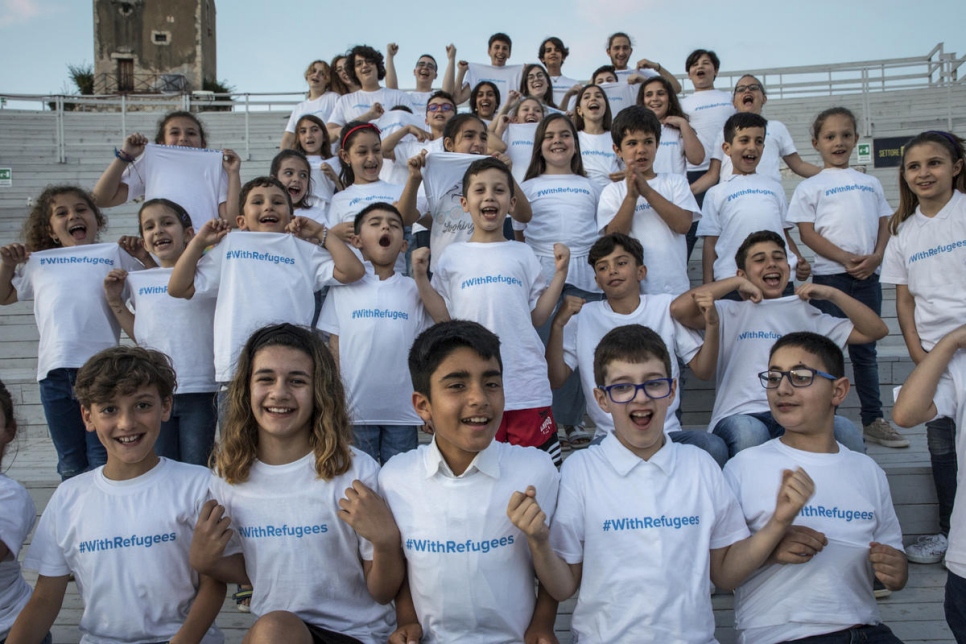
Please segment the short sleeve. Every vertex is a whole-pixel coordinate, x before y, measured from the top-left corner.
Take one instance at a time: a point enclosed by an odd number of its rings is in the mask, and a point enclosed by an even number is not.
[[[320,290],[326,286],[335,286],[341,284],[334,276],[334,261],[330,253],[325,249],[309,244],[311,273],[314,277],[314,290]]]
[[[297,106],[291,113],[286,126],[285,132],[294,134],[296,131],[296,125],[300,116],[300,110]]]
[[[783,158],[789,155],[797,153],[797,149],[794,143],[794,141],[787,128],[782,123],[780,128],[777,127],[773,128],[775,134],[779,156]]]
[[[710,153],[711,154],[710,158],[718,160],[719,162],[723,162],[724,156],[723,146],[724,140],[723,131],[720,131],[716,136],[715,140],[711,148]]]
[[[791,222],[807,222],[814,223],[816,219],[817,204],[815,200],[813,191],[808,189],[808,180],[799,184],[794,191],[792,199],[788,207],[787,220]]]
[[[889,241],[885,251],[880,278],[883,283],[897,284],[908,285],[908,271],[903,259],[900,236],[892,236]]]
[[[543,274],[542,268],[536,256],[529,247],[525,247],[527,251],[527,272],[530,284],[529,301],[529,306],[531,310],[535,307],[540,296],[547,288],[548,284]]]
[[[875,180],[875,193],[877,205],[878,217],[880,218],[891,217],[894,211],[886,199],[882,185],[878,180],[873,177]]]
[[[827,337],[843,348],[846,346],[849,336],[854,328],[854,325],[849,318],[839,318],[823,313],[811,304],[802,303],[807,307],[807,313],[813,320],[814,324],[811,330],[819,334]]]
[[[55,491],[55,495],[48,504],[41,517],[24,561],[24,568],[35,571],[44,576],[58,577],[70,574],[71,570],[64,553],[59,544],[58,515],[62,510]]]
[[[11,283],[13,287],[17,292],[17,297],[19,301],[26,301],[34,299],[34,295],[32,281],[32,264],[28,258],[27,262],[16,267]]]
[[[550,527],[550,544],[556,554],[569,564],[579,564],[583,562],[585,534],[585,512],[584,503],[574,479],[576,467],[568,467],[568,461],[564,461],[556,509]]]
[[[346,94],[338,100],[329,118],[329,122],[341,126],[345,125],[346,121],[345,118],[344,107],[346,103],[345,98]]]
[[[22,546],[34,524],[36,517],[36,508],[27,490],[12,480],[0,475],[0,506],[4,510],[0,515],[0,541],[8,548],[14,559],[18,557]]]
[[[317,324],[317,328],[333,335],[339,335],[340,331],[338,311],[338,300],[341,299],[340,293],[345,286],[338,286],[330,290],[323,303]]]
[[[721,471],[713,461],[709,464],[715,468],[708,473],[712,480],[708,485],[714,499],[713,505],[716,509],[714,522],[710,532],[710,549],[717,549],[726,547],[749,536],[750,532],[748,528],[741,508],[736,496],[730,485],[725,482]],[[707,456],[705,452],[700,456]]]
[[[675,353],[683,360],[685,364],[690,363],[700,350],[703,345],[703,340],[700,333],[686,327],[676,320],[672,320],[674,332]]]
[[[722,230],[719,217],[717,193],[718,193],[718,186],[714,186],[709,190],[704,199],[702,211],[702,216],[697,229],[697,236],[720,236]]]
[[[700,220],[702,216],[701,209],[696,200],[685,177],[678,174],[668,174],[663,176],[668,177],[672,183],[671,198],[672,203],[693,214],[692,221]]]
[[[878,519],[874,534],[874,540],[904,552],[901,528],[894,507],[888,481],[884,471],[878,465],[874,466],[877,488],[879,492],[878,507]]]
[[[578,365],[577,348],[577,341],[579,318],[579,312],[568,321],[563,330],[563,358],[565,363],[572,371],[576,370]]]
[[[194,283],[195,295],[210,297],[217,296],[224,253],[224,248],[218,247],[225,243],[223,239],[221,244],[212,247],[199,259],[195,272]]]
[[[623,197],[617,183],[613,183],[608,185],[602,190],[598,204],[597,213],[597,226],[599,234],[603,235],[606,228],[615,217],[622,201]]]

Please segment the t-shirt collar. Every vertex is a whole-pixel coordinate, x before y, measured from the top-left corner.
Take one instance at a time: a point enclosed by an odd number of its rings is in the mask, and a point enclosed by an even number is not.
[[[627,476],[635,467],[656,467],[668,477],[673,471],[676,460],[676,447],[667,434],[665,434],[665,443],[649,460],[645,461],[625,447],[611,431],[600,444],[604,457],[618,474],[623,477]]]
[[[460,475],[454,474],[439,449],[435,437],[426,450],[424,458],[425,478],[430,478],[438,474],[451,478],[465,478],[475,473],[480,472],[492,478],[499,478],[500,472],[498,448],[494,441],[483,451],[479,452],[464,472]]]

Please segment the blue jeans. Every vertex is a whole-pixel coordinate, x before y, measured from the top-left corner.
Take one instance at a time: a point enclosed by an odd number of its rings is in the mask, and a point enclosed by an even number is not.
[[[853,379],[861,407],[860,416],[863,425],[868,425],[878,418],[884,417],[880,398],[876,343],[850,344],[848,350],[853,369]],[[811,278],[814,284],[832,286],[872,309],[876,314],[881,316],[882,292],[878,275],[874,274],[864,280],[859,280],[846,273],[830,275],[815,275]],[[847,317],[835,304],[826,300],[813,300],[811,304],[826,314],[839,318]]]
[[[788,641],[801,644],[902,644],[901,640],[895,636],[885,624],[880,624],[874,625],[866,625],[853,627],[830,633]]]
[[[926,423],[927,445],[930,455],[933,478],[937,493],[939,516],[939,529],[942,534],[948,535],[950,527],[950,519],[957,488],[957,472],[958,468],[955,444],[955,422],[947,417],[941,417]]]
[[[698,447],[709,453],[722,469],[729,458],[728,448],[725,442],[719,437],[711,433],[700,430],[691,430],[683,429],[668,434],[672,441],[679,444],[686,444]]]
[[[770,412],[760,412],[751,414],[738,414],[721,419],[713,429],[713,434],[723,439],[727,446],[730,457],[747,448],[756,446],[783,435],[785,430],[775,420]],[[866,453],[862,432],[850,420],[838,415],[834,415],[834,435],[836,440],[852,451]]]
[[[217,393],[188,393],[175,395],[170,419],[161,425],[161,431],[155,445],[155,451],[158,455],[174,460],[207,467],[213,447],[218,417],[216,411]]]
[[[956,640],[957,644],[966,644],[966,580],[948,571],[945,589],[944,609],[946,621]]]
[[[384,425],[371,425],[353,424],[354,446],[364,451],[374,458],[379,464],[384,464],[394,455],[418,448],[418,428],[414,426]]]
[[[80,405],[74,394],[74,384],[78,369],[72,368],[53,369],[39,382],[40,394],[51,439],[58,455],[57,471],[63,481],[106,463],[107,454],[96,433],[87,431],[82,418]]]

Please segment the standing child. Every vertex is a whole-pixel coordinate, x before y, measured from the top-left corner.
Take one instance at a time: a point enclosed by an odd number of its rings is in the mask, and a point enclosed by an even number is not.
[[[468,99],[470,88],[476,88],[478,84],[485,81],[493,84],[498,90],[497,96],[508,100],[509,92],[519,87],[523,69],[523,65],[507,65],[507,60],[511,57],[512,42],[509,36],[503,33],[495,33],[488,39],[488,55],[490,59],[490,65],[460,61],[456,80],[457,94],[457,102],[461,103]],[[500,102],[498,97],[494,109],[500,107]]]
[[[668,172],[686,175],[687,163],[698,164],[703,162],[705,152],[704,147],[688,120],[670,83],[664,77],[652,77],[642,83],[637,96],[637,104],[651,109],[660,121],[662,126],[660,146],[654,164],[655,172],[660,173]]]
[[[209,479],[212,499],[202,509],[192,550],[192,565],[223,581],[254,584],[251,609],[258,618],[244,639],[251,644],[275,642],[337,642],[343,644],[385,642],[393,627],[392,612],[386,605],[395,596],[405,572],[399,534],[388,507],[376,492],[378,467],[371,458],[351,446],[351,432],[343,387],[335,361],[320,338],[310,330],[287,323],[260,328],[246,341],[228,392],[228,404],[214,463],[217,475]]]
[[[269,176],[279,181],[288,192],[293,206],[298,215],[307,217],[321,224],[327,223],[325,205],[315,198],[313,187],[311,166],[305,155],[296,150],[286,149],[279,152],[272,160]]]
[[[426,116],[425,112],[428,100],[434,93],[433,82],[437,77],[438,65],[436,59],[429,54],[424,54],[418,57],[413,70],[413,75],[416,81],[416,89],[407,92],[410,98],[408,105],[412,110],[413,114],[420,116]],[[455,88],[456,47],[452,44],[446,45],[447,63],[442,82],[442,91],[452,94]],[[399,88],[395,67],[394,60],[399,48],[395,43],[387,44],[386,68],[386,87],[395,89]]]
[[[563,96],[575,85],[580,81],[562,75],[562,66],[569,54],[569,50],[559,37],[552,36],[545,39],[541,44],[538,51],[538,60],[544,65],[549,76],[553,91],[553,105],[559,105]]]
[[[537,99],[546,106],[556,109],[556,104],[554,100],[554,92],[550,80],[549,75],[542,65],[531,63],[525,66],[521,78],[519,89],[519,93],[523,96],[533,97]]]
[[[398,256],[406,250],[402,216],[393,205],[379,202],[367,206],[355,217],[353,245],[362,250],[366,275],[358,282],[331,290],[326,300],[317,327],[330,335],[329,345],[345,382],[355,445],[383,464],[396,454],[417,448],[419,427],[422,423],[411,407],[411,393],[405,363],[412,341],[430,322],[413,279],[395,272],[394,265]]]
[[[611,136],[612,118],[610,106],[606,95],[600,87],[595,85],[588,85],[578,90],[573,120],[577,130],[583,164],[589,177],[601,190],[614,181],[621,181],[624,177],[623,164],[614,150]]]
[[[452,318],[476,321],[498,335],[508,354],[515,357],[504,372],[508,393],[505,412],[496,437],[498,441],[527,446],[535,446],[549,452],[557,463],[561,459],[556,426],[551,409],[552,399],[543,347],[535,328],[545,323],[556,305],[566,280],[569,263],[569,249],[562,244],[554,244],[555,271],[549,285],[544,279],[540,263],[533,251],[524,244],[506,239],[503,234],[503,222],[516,203],[513,177],[505,164],[495,158],[484,158],[472,163],[464,174],[461,207],[473,217],[473,232],[469,241],[450,244],[438,258],[431,285],[427,274],[428,260],[426,248],[413,253],[414,272],[423,302],[436,322]]]
[[[966,159],[962,139],[948,132],[927,131],[911,139],[905,146],[899,175],[900,203],[890,222],[890,238],[883,263],[882,282],[896,284],[896,309],[901,331],[911,358],[919,364],[940,339],[961,325],[966,316],[966,300],[963,296],[961,285],[966,284],[966,244],[958,243],[966,239]],[[909,560],[918,563],[935,563],[941,561],[947,545],[953,503],[957,490],[957,462],[954,438],[957,429],[952,417],[938,417],[927,423],[927,440],[939,504],[940,532],[908,547]]]
[[[471,113],[479,117],[488,126],[498,111],[501,101],[501,96],[500,91],[494,83],[487,81],[480,81],[473,89],[470,95],[469,102]]]
[[[138,216],[143,245],[160,261],[160,267],[129,273],[119,268],[112,270],[104,280],[104,290],[112,311],[127,335],[141,346],[159,351],[170,357],[177,376],[177,392],[174,396],[170,418],[163,422],[155,447],[156,454],[174,460],[207,467],[214,441],[217,422],[216,399],[218,387],[215,378],[213,356],[215,299],[180,300],[167,295],[167,286],[174,267],[194,233],[188,213],[179,205],[166,199],[154,199],[143,203]]]
[[[326,212],[334,194],[345,187],[338,176],[341,169],[341,164],[337,156],[332,154],[332,145],[325,123],[315,116],[311,115],[305,115],[300,117],[296,125],[296,141],[294,146],[295,150],[305,155],[311,167],[311,177],[312,195],[320,201],[320,205]]]
[[[205,132],[201,121],[191,112],[176,111],[167,114],[161,119],[153,146],[141,133],[130,134],[125,140],[120,150],[115,149],[115,158],[99,179],[92,192],[96,204],[101,207],[112,207],[143,197],[147,199],[166,198],[181,204],[188,212],[196,229],[212,218],[228,219],[239,209],[240,159],[232,150],[208,150]]]
[[[281,149],[294,148],[298,137],[298,120],[305,115],[311,115],[325,123],[329,118],[340,96],[337,91],[330,91],[332,72],[328,64],[321,60],[314,60],[306,70],[304,76],[309,88],[307,99],[297,105],[293,110],[287,123],[280,146]]]
[[[371,122],[380,118],[384,112],[395,106],[408,104],[409,96],[400,90],[380,86],[380,82],[386,75],[383,56],[377,49],[364,45],[357,45],[348,52],[345,63],[345,73],[349,82],[360,88],[339,98],[328,122],[330,136],[334,139],[342,137],[342,127],[351,121]]]
[[[102,285],[107,274],[116,267],[131,271],[144,268],[131,254],[153,266],[153,261],[137,239],[122,237],[119,244],[97,243],[98,234],[107,222],[88,193],[77,186],[50,186],[39,196],[24,225],[23,234],[25,244],[14,243],[0,249],[0,304],[6,305],[19,301],[34,300],[34,313],[40,336],[37,372],[41,399],[50,435],[58,456],[57,471],[64,480],[104,463],[107,455],[97,438],[86,431],[74,391],[77,370],[96,352],[119,344],[120,328],[108,305]]]
[[[812,143],[822,156],[824,170],[798,185],[789,206],[788,220],[798,224],[802,242],[817,254],[811,282],[836,287],[881,315],[882,293],[878,277],[889,236],[888,220],[892,212],[877,178],[850,169],[849,160],[857,138],[855,116],[847,108],[831,108],[820,113],[814,122]],[[848,349],[853,369],[854,381],[861,406],[861,418],[865,440],[893,448],[908,447],[910,443],[884,419],[880,395],[878,364],[875,343],[849,345]],[[824,312],[837,317],[844,317],[844,313],[829,301],[819,301],[814,305]]]
[[[74,577],[84,606],[79,625],[83,641],[124,643],[183,641],[219,644],[225,640],[213,623],[225,598],[226,586],[192,570],[188,557],[196,518],[208,496],[209,470],[157,457],[154,448],[162,422],[169,418],[176,375],[163,353],[138,347],[113,347],[94,355],[77,373],[76,390],[87,430],[100,440],[108,452],[106,465],[62,483],[54,492],[42,515],[23,565],[39,573],[35,591],[11,630],[8,643],[40,643],[60,612],[69,581]]]

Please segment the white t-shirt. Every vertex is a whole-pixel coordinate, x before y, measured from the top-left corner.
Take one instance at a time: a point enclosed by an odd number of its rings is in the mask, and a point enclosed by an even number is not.
[[[461,205],[463,175],[471,163],[482,158],[478,155],[439,152],[427,154],[425,167],[422,172],[424,189],[428,203],[428,211],[432,218],[432,224],[430,236],[430,270],[435,271],[441,256],[446,247],[455,242],[468,241],[472,235],[474,227],[470,213],[464,211]]]
[[[222,165],[223,151],[177,146],[167,146],[148,143],[140,157],[125,168],[120,181],[128,186],[128,202],[143,196],[147,200],[158,198],[166,198],[179,204],[187,211],[197,232],[206,221],[219,217],[218,205],[228,200],[228,176]]]
[[[338,93],[331,91],[327,91],[322,95],[315,99],[306,100],[296,105],[291,114],[286,126],[285,131],[290,133],[297,134],[296,129],[298,121],[302,116],[309,115],[315,116],[325,123],[329,122],[332,113],[340,97]]]
[[[764,149],[755,173],[770,178],[780,183],[782,179],[780,168],[780,162],[786,156],[797,153],[797,149],[791,136],[784,124],[775,120],[768,120],[766,131]],[[724,154],[723,148],[724,138],[723,125],[721,130],[717,133],[711,148],[712,159],[717,159],[721,162],[720,177],[719,181],[723,182],[728,180],[733,174],[733,164],[730,157]]]
[[[825,168],[818,174],[801,182],[796,188],[789,206],[787,218],[789,222],[808,222],[813,224],[817,233],[847,252],[859,255],[868,255],[874,253],[881,218],[890,218],[893,210],[886,200],[881,183],[876,178],[852,169]],[[813,275],[828,275],[846,273],[846,267],[817,253],[812,268]]]
[[[329,119],[330,123],[342,126],[351,121],[356,120],[370,110],[375,103],[379,103],[387,114],[395,105],[408,105],[410,100],[406,92],[396,89],[382,87],[373,91],[360,90],[339,97]]]
[[[550,76],[550,79],[553,91],[553,99],[556,106],[560,107],[563,97],[574,85],[581,84],[581,81],[562,75],[560,76]]]
[[[578,369],[587,405],[587,413],[593,419],[599,435],[612,432],[614,428],[612,416],[603,411],[595,401],[593,391],[596,387],[594,376],[594,352],[602,337],[616,327],[631,324],[639,324],[655,331],[662,339],[672,354],[670,376],[676,379],[680,377],[678,362],[673,356],[680,356],[687,365],[699,351],[703,343],[699,333],[685,327],[671,317],[670,308],[673,296],[666,294],[642,295],[640,303],[635,311],[627,315],[616,313],[606,301],[586,303],[579,312],[569,320],[563,331],[564,361],[571,370]],[[667,411],[664,428],[666,432],[678,431],[682,429],[675,412],[680,406],[680,381],[678,392]]]
[[[412,408],[412,383],[407,361],[410,349],[416,336],[433,323],[423,306],[414,279],[396,273],[384,281],[373,273],[372,265],[366,261],[367,274],[355,283],[332,288],[325,300],[317,325],[319,329],[339,337],[340,372],[345,386],[352,423],[372,425],[422,425],[422,421]]]
[[[567,283],[587,291],[601,292],[595,281],[594,269],[588,263],[587,258],[591,247],[598,238],[596,220],[596,213],[600,190],[590,179],[577,175],[553,175],[545,174],[523,182],[520,187],[531,204],[532,216],[531,221],[524,225],[526,243],[533,249],[541,263],[545,279],[549,283],[555,271],[553,243],[562,243],[570,248],[570,259]]]
[[[839,445],[836,454],[806,452],[787,446],[778,438],[743,451],[730,460],[724,468],[724,475],[738,499],[749,527],[754,532],[761,530],[774,513],[783,471],[802,467],[815,482],[815,492],[793,523],[822,532],[828,539],[828,544],[808,562],[796,565],[766,564],[750,576],[735,592],[736,627],[741,633],[740,642],[762,644],[792,640],[842,630],[856,624],[876,624],[881,622],[875,599],[870,591],[874,576],[868,560],[870,542],[879,542],[902,551],[902,534],[894,509],[885,472],[869,457]]]
[[[784,229],[789,226],[786,222],[787,201],[781,184],[768,177],[752,173],[752,175],[734,175],[729,181],[712,186],[707,192],[704,199],[701,218],[697,230],[697,236],[716,236],[714,270],[715,281],[736,276],[737,268],[735,253],[749,235],[758,231],[769,230],[784,238]]]
[[[501,103],[507,101],[509,90],[519,90],[524,65],[507,65],[500,67],[478,63],[469,63],[467,71],[464,77],[464,84],[468,84],[471,91],[479,82],[488,81],[498,88],[500,95]],[[499,110],[500,105],[495,106]]]
[[[318,200],[317,203],[323,212],[323,215],[327,213],[329,204],[335,193],[335,185],[322,171],[322,165],[326,164],[333,168],[338,176],[341,169],[341,163],[336,156],[324,159],[319,155],[305,155],[310,164],[312,188],[312,195]],[[324,219],[319,223],[326,223]]]
[[[729,93],[715,89],[702,91],[698,91],[680,99],[681,108],[688,115],[690,124],[697,134],[705,149],[705,158],[701,165],[688,164],[687,171],[708,170],[712,152],[711,147],[717,136],[730,116],[736,112]]]
[[[425,120],[427,103],[436,90],[432,90],[425,92],[414,91],[407,91],[406,93],[409,97],[409,102],[405,104],[408,105],[412,111],[413,115]]]
[[[556,512],[551,525],[551,546],[569,564],[583,563],[580,590],[571,624],[575,642],[714,642],[714,619],[709,590],[710,550],[727,547],[749,535],[737,501],[724,480],[719,467],[705,451],[690,445],[678,445],[669,440],[646,462],[623,446],[614,435],[608,435],[600,444],[572,454],[563,464]]]
[[[506,411],[551,406],[552,399],[543,345],[531,321],[531,313],[540,295],[546,288],[540,264],[532,250],[524,243],[509,241],[492,243],[462,242],[449,245],[439,259],[431,283],[443,298],[451,318],[476,321],[500,337],[501,354],[507,357],[503,365],[503,379]]]
[[[793,295],[775,299],[763,300],[759,303],[719,300],[714,303],[720,316],[719,328],[720,346],[716,372],[716,394],[709,431],[723,418],[738,414],[769,412],[766,390],[762,387],[757,374],[767,369],[769,352],[773,344],[785,334],[797,331],[810,331],[827,337],[844,349],[854,326],[848,318],[837,318],[823,313],[797,296]]]
[[[252,464],[247,481],[232,486],[213,474],[209,479],[211,496],[225,507],[235,533],[229,548],[235,549],[239,542],[247,573],[254,589],[251,604],[252,613],[257,617],[278,609],[292,612],[305,622],[352,636],[368,644],[385,642],[396,625],[391,606],[380,606],[369,594],[364,577],[362,562],[373,560],[373,546],[338,517],[339,501],[345,497],[345,491],[357,479],[379,494],[378,465],[366,454],[352,447],[352,460],[348,471],[327,481],[317,476],[314,451],[292,463],[272,466],[257,460]]]
[[[636,69],[628,67],[619,71],[615,69],[615,73],[619,81],[626,82],[629,77],[635,74],[641,75],[646,79],[661,75],[653,69],[647,68]],[[640,87],[640,85],[636,85],[636,87]]]
[[[583,165],[588,176],[601,190],[612,183],[610,175],[624,170],[624,165],[613,149],[613,140],[609,131],[601,134],[590,134],[579,130],[578,137]]]
[[[371,204],[381,202],[392,204],[400,199],[404,186],[380,180],[366,184],[354,183],[342,191],[334,195],[328,211],[328,225],[332,226],[342,223],[352,223],[359,212]],[[393,269],[402,274],[406,274],[406,260],[405,253],[400,253]],[[361,261],[362,257],[361,251],[353,246],[349,247]]]
[[[214,368],[214,320],[216,301],[212,298],[201,298],[188,300],[170,297],[167,292],[168,284],[173,268],[159,268],[129,273],[126,284],[128,306],[135,312],[134,332],[136,341],[140,346],[160,351],[170,357],[177,376],[177,394],[213,392],[218,390]]]
[[[32,590],[23,577],[18,559],[19,553],[36,520],[36,508],[27,490],[17,482],[0,473],[0,507],[4,508],[0,516],[0,541],[9,551],[7,557],[0,562],[0,640],[5,639],[18,615],[29,600]]]
[[[406,183],[409,175],[408,164],[409,159],[420,154],[424,149],[429,153],[444,152],[443,137],[424,142],[416,140],[400,142],[394,149],[395,160],[388,181],[402,185]],[[420,196],[425,197],[424,185],[420,183]]]
[[[690,289],[690,282],[687,272],[687,249],[685,235],[672,230],[644,198],[639,196],[633,218],[630,235],[640,241],[643,247],[645,264],[648,268],[647,276],[641,284],[642,292],[651,294],[664,293],[679,295]],[[684,176],[673,174],[658,174],[655,178],[648,180],[649,185],[670,202],[692,213],[694,220],[701,220],[700,210]],[[601,235],[617,213],[627,193],[626,181],[613,182],[602,191],[597,212],[597,225]]]
[[[535,577],[526,537],[509,521],[505,510],[513,493],[534,485],[541,509],[546,513],[548,522],[553,515],[559,476],[549,456],[536,448],[515,446],[494,441],[478,455],[462,475],[454,476],[434,442],[395,456],[384,465],[379,475],[380,486],[398,524],[407,560],[409,585],[426,644],[453,642],[488,644],[494,642],[522,642],[535,605]]]
[[[966,426],[966,352],[960,350],[955,353],[939,383],[934,400],[938,412],[937,417],[946,416],[956,420],[956,451],[959,462],[966,462],[966,433],[958,429]],[[949,543],[944,564],[949,571],[960,577],[966,578],[966,471],[962,467],[957,475],[956,496],[950,521]]]
[[[625,82],[617,82],[615,83],[601,83],[598,85],[607,97],[611,110],[612,116],[616,117],[619,112],[628,107],[636,104],[638,94],[640,88],[640,84],[630,85]]]
[[[239,353],[251,334],[265,325],[286,322],[308,326],[314,314],[314,292],[325,286],[339,283],[333,278],[334,264],[328,251],[286,233],[272,233],[232,231],[198,262],[194,281],[195,297],[217,297],[214,328],[219,330],[215,337],[214,352],[215,376],[218,382],[227,382],[232,378]]]
[[[933,217],[923,216],[918,207],[914,214],[901,224],[897,235],[890,238],[884,257],[881,282],[906,285],[915,299],[915,325],[921,339],[923,348],[928,351],[944,336],[962,324],[966,317],[966,298],[963,293],[963,286],[966,282],[966,195],[955,190],[951,199],[942,210]]]
[[[63,482],[54,492],[40,520],[23,565],[45,576],[60,577],[73,573],[85,608],[79,624],[82,644],[168,641],[181,628],[197,592],[200,579],[189,563],[189,547],[200,510],[208,498],[208,469],[162,458],[154,468],[133,480],[117,481],[106,478],[101,467]],[[213,625],[202,640],[207,644],[223,643],[223,634]]]
[[[684,143],[679,129],[662,124],[660,143],[653,164],[653,168],[656,173],[672,173],[686,176],[687,166],[687,161],[685,156]]]
[[[107,303],[102,281],[113,268],[121,268],[129,272],[144,269],[141,264],[114,243],[100,243],[32,252],[26,263],[17,267],[12,282],[20,301],[34,300],[34,313],[40,336],[37,375],[38,381],[43,380],[51,370],[61,368],[79,368],[91,357],[100,351],[118,345],[121,328]]]
[[[507,147],[506,153],[511,162],[511,173],[518,183],[522,183],[531,161],[534,147],[534,139],[538,123],[510,123],[504,132],[502,138]]]

